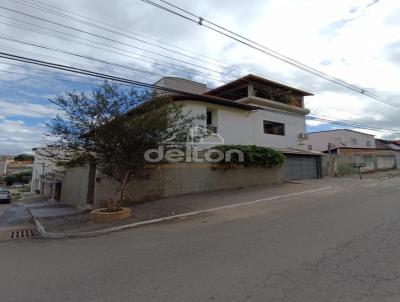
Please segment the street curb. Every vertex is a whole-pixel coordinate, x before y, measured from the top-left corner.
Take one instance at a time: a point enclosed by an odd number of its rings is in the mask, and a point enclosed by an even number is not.
[[[202,214],[228,209],[245,206],[268,201],[279,200],[279,199],[295,197],[303,195],[325,191],[333,189],[333,186],[326,186],[316,189],[312,189],[299,192],[276,196],[240,203],[228,205],[212,208],[180,214],[148,220],[140,222],[133,223],[125,225],[113,227],[101,230],[89,232],[73,233],[62,233],[64,234],[47,232],[41,223],[38,218],[34,218],[34,222],[38,231],[42,237],[52,239],[71,238],[88,237],[101,235],[109,233],[142,226],[152,224],[183,218],[190,217]]]

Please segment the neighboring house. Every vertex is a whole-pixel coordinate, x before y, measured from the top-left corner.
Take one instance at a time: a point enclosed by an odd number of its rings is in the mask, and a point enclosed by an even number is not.
[[[60,151],[51,150],[47,148],[34,148],[34,159],[31,186],[31,192],[33,192],[47,196],[61,202],[74,205],[82,209],[90,208],[93,203],[93,196],[95,176],[95,169],[91,166],[86,166],[67,169],[61,166],[57,165],[54,159],[55,156],[63,156],[64,152]]]
[[[308,150],[314,150],[323,152],[338,148],[365,148],[372,149],[376,148],[375,142],[374,135],[368,134],[347,129],[338,129],[334,130],[331,130],[315,132],[308,133],[307,146]]]
[[[400,145],[395,142],[381,139],[375,139],[376,148],[381,149],[385,149],[397,151],[400,151]]]
[[[400,141],[392,141],[380,139],[376,139],[375,141],[376,145],[377,148],[391,150],[394,152],[396,159],[396,165],[397,169],[400,169]]]
[[[335,145],[337,146],[330,145],[331,148],[324,151],[325,153],[330,155],[323,158],[322,165],[323,175],[328,176],[344,175],[348,174],[355,173],[354,164],[361,164],[365,165],[361,169],[362,172],[370,172],[400,168],[400,147],[389,141],[375,139],[373,144],[374,148],[362,146],[374,136],[348,130],[348,137],[356,138],[361,142],[362,147],[345,146]],[[359,134],[357,138],[356,133]]]
[[[22,172],[28,169],[31,169],[33,165],[33,161],[17,161],[13,159],[13,156],[5,155],[0,155],[0,176],[5,175],[13,174],[17,173]]]
[[[61,183],[60,181],[56,181],[55,178],[56,174],[62,171],[51,158],[51,152],[44,148],[35,148],[31,150],[34,152],[34,159],[32,171],[31,192],[35,192],[50,196],[52,196],[56,189],[57,183]],[[55,194],[58,195],[58,192]]]
[[[27,161],[12,161],[7,164],[7,174],[14,174],[28,170],[33,168],[33,161],[29,161],[31,160]]]

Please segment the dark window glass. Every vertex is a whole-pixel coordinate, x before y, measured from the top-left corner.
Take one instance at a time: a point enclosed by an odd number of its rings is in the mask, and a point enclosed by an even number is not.
[[[283,123],[279,123],[268,121],[264,121],[264,133],[268,134],[279,135],[285,135],[285,126]]]
[[[212,113],[213,112],[209,111],[207,113],[207,125],[211,125],[212,123]]]

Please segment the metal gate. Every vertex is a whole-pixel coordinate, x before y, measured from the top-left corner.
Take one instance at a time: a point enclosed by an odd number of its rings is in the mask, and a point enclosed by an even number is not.
[[[286,158],[286,163],[284,168],[285,178],[287,180],[313,179],[319,178],[320,173],[319,164],[319,156],[296,155],[290,154],[285,154],[287,159]]]

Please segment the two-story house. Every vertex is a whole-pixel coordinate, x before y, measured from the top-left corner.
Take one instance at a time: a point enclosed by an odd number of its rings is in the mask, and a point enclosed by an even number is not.
[[[255,145],[269,147],[283,152],[287,160],[285,166],[274,169],[251,167],[227,170],[197,169],[189,164],[178,168],[149,170],[146,179],[135,181],[127,191],[130,201],[148,200],[191,193],[258,185],[282,183],[284,180],[321,178],[321,152],[306,150],[305,117],[310,111],[304,107],[304,97],[313,95],[304,91],[252,75],[248,75],[209,91],[206,85],[180,78],[168,77],[163,78],[154,84],[156,92],[170,95],[173,101],[182,105],[183,112],[196,116],[203,116],[207,118],[199,120],[196,129],[207,130],[222,140],[209,141],[205,149],[217,144],[242,145]],[[56,171],[56,167],[39,153],[39,148],[36,152],[32,184],[32,191],[48,195],[65,203],[75,204],[79,209],[91,206],[98,207],[111,198],[115,191],[115,181],[90,166]]]
[[[284,149],[289,148],[306,150],[305,139],[305,117],[310,111],[304,107],[304,97],[313,94],[278,83],[252,75],[248,75],[224,85],[208,91],[206,85],[178,78],[163,78],[154,85],[195,94],[191,96],[183,95],[175,95],[174,100],[184,105],[184,110],[195,115],[203,115],[208,117],[203,122],[203,126],[207,126],[212,131],[219,134],[224,138],[225,144],[253,144],[261,146]]]
[[[175,101],[183,105],[183,110],[196,116],[200,115],[208,117],[200,122],[202,126],[221,136],[226,144],[256,145],[266,147],[270,147],[281,151],[287,155],[286,179],[315,178],[320,177],[320,158],[317,153],[307,150],[305,117],[310,111],[304,107],[304,98],[313,94],[250,74],[211,90],[207,90],[207,85],[179,78],[167,77],[162,79],[155,83],[156,86],[186,92],[190,94],[172,94]]]

